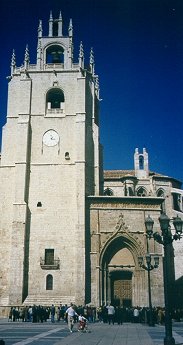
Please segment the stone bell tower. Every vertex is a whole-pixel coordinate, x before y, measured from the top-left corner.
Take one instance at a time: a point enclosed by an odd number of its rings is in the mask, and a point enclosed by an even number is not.
[[[43,36],[42,24],[40,20],[38,30],[37,59],[36,64],[30,64],[29,50],[27,45],[25,51],[24,64],[17,68],[15,51],[13,51],[11,66],[11,74],[9,78],[7,120],[3,129],[0,174],[1,183],[0,188],[0,239],[3,244],[0,249],[0,259],[1,263],[0,274],[0,305],[13,305],[22,303],[33,304],[67,303],[71,302],[80,303],[90,302],[90,280],[86,277],[89,271],[89,250],[86,250],[88,241],[89,231],[86,225],[87,221],[87,212],[85,202],[87,195],[98,195],[100,187],[100,169],[99,118],[99,90],[98,77],[95,73],[93,49],[90,53],[89,68],[85,69],[83,44],[80,42],[78,62],[73,62],[73,31],[72,20],[70,20],[67,36],[63,34],[61,11],[58,19],[54,19],[50,12],[48,36]]]
[[[138,148],[135,149],[134,158],[135,176],[140,179],[147,179],[149,176],[149,167],[148,158],[148,154],[145,148],[143,148],[143,153],[139,153]]]

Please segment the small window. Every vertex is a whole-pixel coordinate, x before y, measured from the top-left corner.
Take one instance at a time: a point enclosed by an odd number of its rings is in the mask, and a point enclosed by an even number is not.
[[[54,249],[45,249],[45,265],[54,265]]]
[[[160,189],[157,191],[157,197],[165,198],[165,194],[164,190]],[[165,205],[165,201],[163,201],[161,205],[161,209],[162,213],[165,213],[166,212]]]
[[[157,191],[157,197],[163,197],[164,199],[165,196],[164,191],[160,189],[160,190]]]
[[[37,203],[37,207],[42,207],[42,203],[40,201]]]
[[[130,187],[128,187],[128,195],[130,196],[134,196],[134,193],[132,188]]]
[[[65,152],[65,158],[66,160],[70,160],[70,157],[69,152]]]
[[[47,274],[46,281],[46,290],[53,290],[53,277],[50,273],[48,276]]]
[[[172,193],[173,201],[173,209],[180,212],[182,211],[181,206],[181,195],[177,193]]]
[[[140,170],[144,170],[144,156],[143,155],[139,155],[139,168]]]
[[[142,187],[140,187],[137,191],[137,196],[142,197],[148,196],[147,195],[147,194],[146,190]]]

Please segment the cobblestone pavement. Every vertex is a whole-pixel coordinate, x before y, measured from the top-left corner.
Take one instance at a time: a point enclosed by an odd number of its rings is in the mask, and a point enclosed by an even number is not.
[[[142,324],[125,323],[122,325],[110,325],[98,322],[89,324],[88,331],[84,333],[78,332],[77,328],[77,324],[75,324],[72,335],[68,329],[67,324],[62,321],[53,324],[49,321],[45,323],[37,323],[39,324],[20,322],[9,322],[6,319],[0,320],[0,339],[4,339],[6,345],[24,345],[28,344],[35,345],[164,345],[164,333],[165,331],[164,326],[158,326],[152,327]],[[173,334],[176,344],[179,345],[183,345],[183,322],[178,323],[173,323]]]

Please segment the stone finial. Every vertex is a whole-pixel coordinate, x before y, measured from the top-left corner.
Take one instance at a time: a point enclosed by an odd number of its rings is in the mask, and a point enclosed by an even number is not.
[[[98,91],[99,89],[99,78],[97,74],[95,81],[95,86]]]
[[[80,43],[79,58],[83,58],[84,57],[84,53],[82,41]]]
[[[101,100],[99,94],[100,90],[99,83],[99,78],[97,74],[95,77],[95,88],[98,99],[101,101],[102,99]]]
[[[15,50],[13,49],[11,61],[11,76],[14,72],[16,67],[16,61]]]
[[[90,64],[94,64],[94,55],[93,48],[91,48],[90,53]]]
[[[26,45],[25,54],[24,60],[24,64],[25,70],[27,70],[29,66],[30,59],[29,54],[28,45]]]
[[[53,21],[53,18],[52,11],[50,11],[50,16],[49,20],[52,21]]]
[[[13,49],[11,61],[11,66],[16,66],[16,61],[15,50]]]
[[[92,74],[94,75],[94,55],[93,48],[91,48],[90,53],[90,69]]]
[[[49,37],[52,37],[53,35],[53,20],[52,11],[50,11],[49,24]]]
[[[73,28],[72,19],[70,19],[68,31],[69,37],[72,37],[73,35]]]
[[[84,51],[82,42],[80,42],[79,57],[79,66],[82,68],[84,68]]]
[[[39,20],[38,33],[38,37],[41,38],[42,36],[42,31],[43,33],[42,26],[42,20]]]
[[[58,35],[59,37],[63,35],[62,32],[62,17],[61,10],[59,14],[58,25]]]

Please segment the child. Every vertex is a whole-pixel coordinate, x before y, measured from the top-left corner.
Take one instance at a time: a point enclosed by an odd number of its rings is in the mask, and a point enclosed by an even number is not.
[[[83,331],[87,330],[87,319],[83,316],[80,314],[78,318],[79,323],[78,330],[79,331]]]

